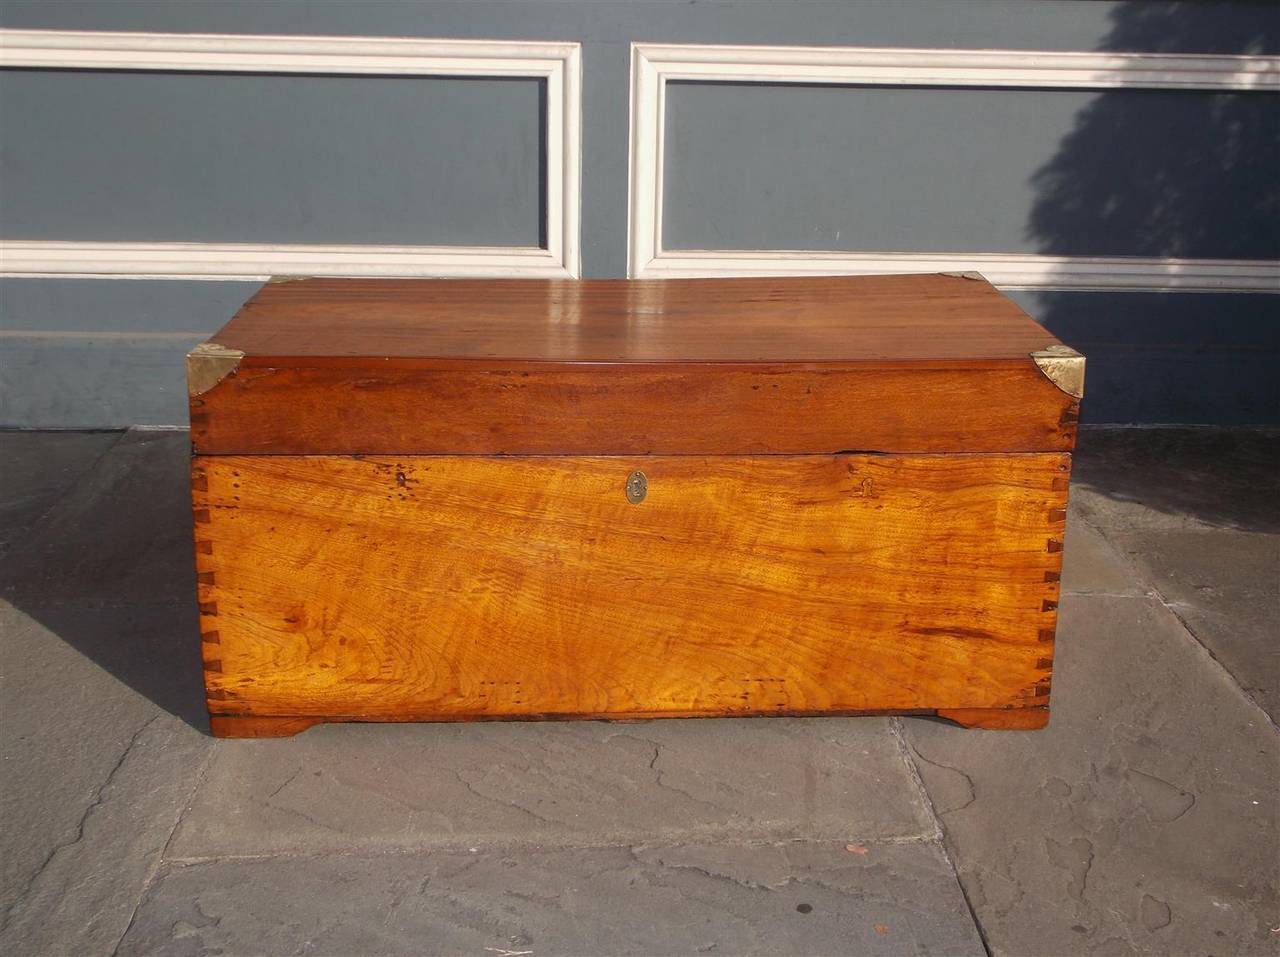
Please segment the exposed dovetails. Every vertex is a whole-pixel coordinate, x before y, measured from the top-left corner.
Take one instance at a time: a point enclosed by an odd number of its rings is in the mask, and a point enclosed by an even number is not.
[[[202,491],[208,491],[208,479],[201,473],[192,477],[191,485],[193,490]]]
[[[193,519],[195,523],[202,524],[206,524],[210,522],[211,518],[209,509],[196,509],[193,513]]]
[[[1055,583],[1060,582],[1061,574],[1059,571],[1050,570],[1044,572],[1044,577],[1043,579],[1045,583]]]
[[[1066,521],[1066,508],[1056,508],[1049,511],[1049,521],[1052,523],[1061,523]]]
[[[1049,539],[1047,543],[1047,551],[1050,553],[1057,553],[1063,551],[1063,545],[1062,541],[1054,539]]]
[[[1069,489],[1069,478],[1062,476],[1054,476],[1051,481],[1051,489],[1055,491],[1064,491]]]
[[[211,585],[215,584],[215,573],[212,571],[205,571],[197,573],[197,583],[202,584]]]
[[[213,554],[213,545],[212,540],[195,540],[195,550],[196,554]]]
[[[1042,611],[1045,612],[1055,611],[1058,607],[1058,602],[1050,599],[1044,599],[1042,602]]]
[[[1050,688],[1049,683],[1046,682],[1037,684],[1034,688],[1033,697],[1048,697],[1050,694]]]
[[[204,669],[207,672],[211,672],[222,673],[223,669],[221,660],[217,659],[213,659],[205,662]]]
[[[218,631],[214,630],[200,634],[203,643],[213,645],[220,645],[220,635]]]
[[[1041,658],[1037,660],[1036,668],[1041,670],[1052,669],[1053,658]]]
[[[210,417],[210,413],[205,412],[193,413],[188,414],[191,426],[206,426]]]
[[[212,700],[221,701],[225,700],[229,697],[226,691],[222,689],[207,689],[206,696],[208,700]]]
[[[1038,640],[1043,643],[1052,643],[1055,639],[1056,629],[1048,628],[1039,629],[1038,636]]]
[[[198,602],[199,613],[204,616],[217,616],[218,613],[217,602]]]
[[[1079,404],[1072,404],[1065,408],[1059,420],[1059,425],[1063,427],[1074,425],[1079,421]]]

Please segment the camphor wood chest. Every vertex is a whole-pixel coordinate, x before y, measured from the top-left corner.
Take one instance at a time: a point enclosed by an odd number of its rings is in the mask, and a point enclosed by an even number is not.
[[[227,736],[288,735],[319,721],[890,713],[939,715],[980,728],[1039,728],[1047,719],[1068,481],[1084,362],[977,276],[639,281],[300,280],[269,283],[189,359],[195,544],[204,663],[213,733]]]

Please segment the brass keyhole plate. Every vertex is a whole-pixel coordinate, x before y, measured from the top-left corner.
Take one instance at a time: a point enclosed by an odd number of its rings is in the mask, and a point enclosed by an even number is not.
[[[638,504],[644,500],[647,494],[648,481],[644,471],[636,470],[628,476],[625,486],[626,499],[632,504]]]

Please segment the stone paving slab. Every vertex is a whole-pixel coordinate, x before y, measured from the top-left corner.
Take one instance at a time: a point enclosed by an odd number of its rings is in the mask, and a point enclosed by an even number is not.
[[[1212,534],[1200,531],[1122,531],[1111,534],[1114,542],[1196,637],[1275,721],[1280,719],[1280,535],[1216,529]],[[1280,511],[1280,496],[1275,507]]]
[[[69,683],[39,682],[54,697],[36,705],[37,716],[52,701],[62,702],[69,696],[87,709],[110,700],[121,687],[133,690],[141,699],[179,717],[203,733],[208,728],[199,645],[198,617],[193,601],[175,604],[84,607],[68,604],[49,607],[25,605],[18,609],[24,617],[37,623],[59,643],[56,647],[46,641],[38,655],[18,667],[44,671],[44,660],[58,660],[70,649],[104,673],[104,681]],[[25,694],[26,685],[15,693]]]
[[[94,463],[121,438],[121,432],[59,432],[0,432],[0,502],[0,556],[25,538],[31,528]]]
[[[1083,953],[1226,954],[1276,953],[1280,920],[1280,735],[1161,603],[1152,598],[1075,595],[1062,601],[1051,720],[1047,730],[1031,733],[964,731],[926,720],[904,719],[904,730],[943,826],[953,860],[993,953],[1010,955]]]
[[[1107,531],[1124,527],[1150,529],[1231,528],[1255,531],[1280,532],[1280,510],[1274,506],[1280,495],[1280,430],[1242,430],[1169,428],[1161,429],[1082,429],[1073,467],[1071,497],[1087,520]]]
[[[71,603],[86,606],[138,604],[190,603],[195,590],[189,481],[189,440],[186,432],[131,431],[118,439],[42,517],[28,547],[0,557],[0,594],[17,605],[48,606]]]
[[[1095,594],[1140,595],[1145,592],[1133,569],[1096,528],[1086,522],[1074,503],[1069,507],[1064,544],[1061,589],[1063,594]]]
[[[38,622],[15,608],[0,607],[0,659],[3,663],[3,693],[0,697],[0,759],[4,772],[0,858],[3,862],[3,895],[0,899],[0,954],[108,954],[121,935],[194,786],[199,767],[212,742],[127,687]]]
[[[983,949],[949,865],[936,843],[869,845],[854,853],[839,843],[768,846],[698,845],[466,851],[368,856],[281,857],[168,866],[143,901],[119,955],[362,954],[594,955],[737,954],[982,955]]]
[[[116,694],[116,681],[21,611],[0,603],[0,664],[3,670],[3,694],[0,698],[0,764],[4,771],[0,792],[0,916],[9,911],[55,846],[74,840],[80,818],[139,728],[157,712],[153,704],[137,696]]]
[[[578,722],[320,726],[288,740],[220,741],[203,786],[177,832],[170,853],[174,858],[386,848],[463,847],[498,843],[584,845],[646,841],[687,841],[718,835],[728,840],[830,839],[839,841],[930,838],[937,832],[886,718],[782,719],[661,720],[637,723]]]
[[[1222,665],[1259,693],[1274,642],[1279,447],[1271,433],[1085,433],[1069,512],[1052,723],[1044,732],[973,732],[925,719],[808,719],[319,727],[286,741],[211,741],[204,728],[192,601],[186,435],[148,432],[81,437],[50,436],[47,463],[34,440],[0,433],[0,449],[22,447],[17,470],[0,465],[0,521],[25,554],[0,557],[0,593],[18,607],[0,609],[0,758],[4,777],[0,954],[110,954],[128,927],[122,953],[625,953],[982,953],[902,742],[923,778],[977,916],[995,954],[1141,953],[1280,954],[1280,807],[1280,736]]]

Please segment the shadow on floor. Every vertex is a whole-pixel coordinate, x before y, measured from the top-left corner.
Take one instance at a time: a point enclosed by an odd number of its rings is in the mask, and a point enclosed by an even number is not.
[[[30,433],[0,433],[0,449],[12,467],[4,469],[3,499],[5,526],[22,531],[0,560],[0,596],[149,700],[200,730],[207,730],[193,568],[188,468],[190,449],[186,432],[134,431],[107,443],[85,443],[81,433],[43,433],[33,442]],[[15,486],[42,473],[44,463],[62,462],[60,474],[73,473],[73,482],[52,503]],[[80,467],[67,466],[70,447],[79,441]]]
[[[1280,533],[1280,429],[1242,430],[1155,428],[1151,429],[1085,429],[1080,432],[1072,479],[1073,487],[1085,488],[1119,502],[1133,502],[1165,514],[1182,516],[1217,526],[1255,532]]]

